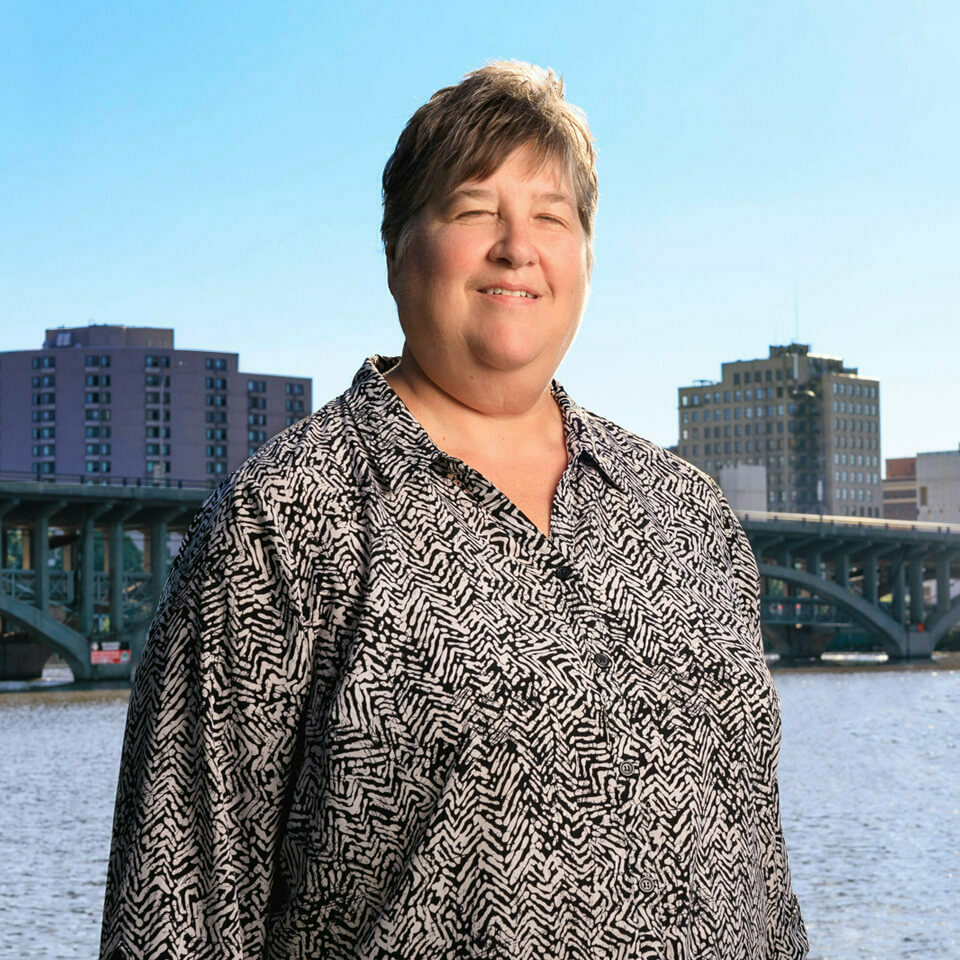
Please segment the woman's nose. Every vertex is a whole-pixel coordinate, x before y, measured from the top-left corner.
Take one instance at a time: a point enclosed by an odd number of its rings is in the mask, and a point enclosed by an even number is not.
[[[490,251],[491,258],[497,261],[506,263],[515,268],[538,262],[538,251],[527,225],[521,222],[504,218],[500,222],[498,235]]]

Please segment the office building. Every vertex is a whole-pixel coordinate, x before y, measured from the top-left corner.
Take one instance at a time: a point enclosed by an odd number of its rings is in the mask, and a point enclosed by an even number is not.
[[[719,481],[721,468],[748,464],[765,466],[767,477],[767,508],[774,511],[872,517],[881,516],[879,382],[859,375],[856,367],[847,367],[841,358],[813,354],[805,343],[770,347],[768,358],[722,363],[720,381],[700,380],[678,389],[679,454]]]
[[[918,519],[917,474],[917,457],[891,458],[886,460],[886,475],[882,483],[883,517],[898,520],[914,521]]]
[[[116,482],[214,483],[233,470],[272,436],[311,411],[311,382],[308,378],[240,372],[237,354],[219,350],[175,350],[173,329],[98,325],[47,330],[42,348],[0,353],[0,474],[9,477]]]
[[[951,451],[919,453],[916,459],[916,479],[918,520],[936,523],[960,523],[960,449]]]

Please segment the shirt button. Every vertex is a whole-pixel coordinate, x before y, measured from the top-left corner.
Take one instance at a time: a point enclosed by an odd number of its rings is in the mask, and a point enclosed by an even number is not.
[[[602,652],[596,652],[593,657],[595,664],[602,669],[609,667],[612,661],[610,656]]]
[[[689,714],[692,716],[702,716],[706,711],[706,705],[703,700],[696,699],[690,702],[688,709]]]
[[[644,893],[651,893],[655,891],[657,886],[655,879],[650,874],[644,874],[640,876],[637,884],[640,891]]]
[[[555,573],[556,577],[562,581],[566,581],[575,576],[575,571],[572,567],[564,565],[558,568]]]
[[[637,765],[632,761],[628,760],[620,761],[619,768],[620,773],[625,776],[632,776],[636,773]]]

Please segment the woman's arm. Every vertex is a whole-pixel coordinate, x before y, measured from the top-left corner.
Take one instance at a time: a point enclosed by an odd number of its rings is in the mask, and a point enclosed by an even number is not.
[[[118,788],[102,930],[101,958],[111,960],[159,957],[228,960],[261,955],[277,850],[284,823],[300,722],[311,675],[311,632],[302,627],[299,593],[288,546],[254,485],[233,479],[218,492],[195,521],[172,570],[137,669],[129,707]]]

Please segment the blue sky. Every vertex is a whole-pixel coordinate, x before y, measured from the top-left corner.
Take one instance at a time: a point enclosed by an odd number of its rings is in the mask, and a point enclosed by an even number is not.
[[[960,439],[960,243],[960,70],[956,53],[960,8],[955,2],[699,2],[499,3],[92,3],[0,2],[0,351],[38,346],[46,327],[100,323],[173,326],[179,347],[235,350],[245,371],[311,375],[317,405],[340,392],[367,354],[398,352],[402,341],[388,293],[379,236],[379,174],[406,119],[432,92],[492,58],[520,58],[557,69],[566,78],[568,99],[585,109],[598,143],[601,188],[592,294],[584,325],[558,375],[579,402],[662,444],[677,442],[676,387],[718,375],[721,361],[766,356],[768,344],[800,339],[881,379],[883,456],[955,448]]]

